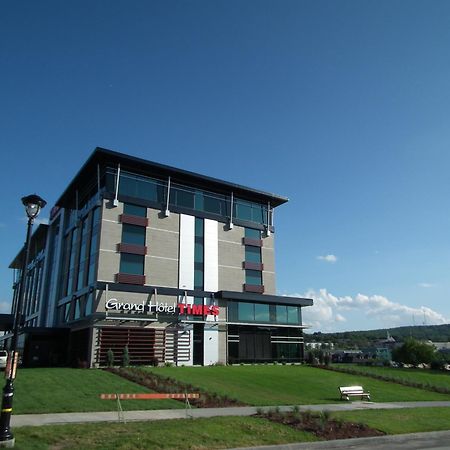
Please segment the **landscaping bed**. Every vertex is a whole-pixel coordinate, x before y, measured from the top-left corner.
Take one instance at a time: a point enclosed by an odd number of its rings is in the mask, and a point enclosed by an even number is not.
[[[382,431],[372,428],[365,424],[353,422],[348,422],[337,419],[333,419],[327,411],[320,413],[314,414],[310,412],[300,412],[294,408],[293,412],[283,413],[276,410],[271,410],[267,412],[258,412],[257,417],[265,418],[273,422],[285,425],[300,431],[311,433],[320,439],[327,440],[344,439],[379,436],[386,435]]]
[[[109,368],[105,370],[135,383],[143,386],[156,392],[165,393],[199,393],[201,398],[189,400],[190,404],[195,407],[207,408],[220,407],[247,406],[243,403],[231,398],[226,395],[222,395],[212,392],[208,392],[200,388],[170,377],[164,377],[136,367],[126,367],[124,368]],[[178,401],[185,403],[184,399]]]

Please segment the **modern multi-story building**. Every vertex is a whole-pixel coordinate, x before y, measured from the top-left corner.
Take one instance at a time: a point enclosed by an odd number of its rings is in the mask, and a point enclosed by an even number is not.
[[[24,312],[25,324],[20,341],[24,363],[30,365],[79,364],[87,367],[106,364],[108,349],[112,350],[118,364],[127,346],[132,365],[171,362],[180,365],[208,365],[218,363],[281,361],[299,361],[303,360],[302,307],[312,305],[312,299],[276,296],[275,281],[273,210],[288,200],[283,197],[107,150],[97,148],[65,190],[51,211],[49,225],[39,225],[32,238],[30,263],[27,267]],[[18,286],[22,278],[20,271],[23,249],[9,266],[16,271],[12,312],[16,309]]]

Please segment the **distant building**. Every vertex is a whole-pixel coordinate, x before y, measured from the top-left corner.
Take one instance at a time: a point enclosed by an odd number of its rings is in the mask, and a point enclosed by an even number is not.
[[[127,345],[132,365],[170,362],[181,365],[276,361],[302,361],[304,357],[302,308],[313,304],[311,299],[275,295],[274,209],[286,202],[286,198],[123,154],[97,148],[64,191],[51,211],[49,225],[39,225],[32,238],[30,262],[26,272],[25,325],[20,341],[24,363],[28,365],[74,365],[95,366],[105,364],[108,350],[112,348],[116,364],[120,362],[124,349]],[[15,312],[23,254],[21,250],[9,266],[16,271],[12,312]],[[8,332],[3,338],[7,346],[11,336]]]

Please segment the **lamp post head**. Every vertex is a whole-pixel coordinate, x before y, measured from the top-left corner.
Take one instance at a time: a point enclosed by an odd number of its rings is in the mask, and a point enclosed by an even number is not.
[[[36,194],[32,194],[24,197],[21,199],[23,204],[25,208],[26,213],[29,219],[33,219],[37,217],[41,209],[45,207],[46,201]]]

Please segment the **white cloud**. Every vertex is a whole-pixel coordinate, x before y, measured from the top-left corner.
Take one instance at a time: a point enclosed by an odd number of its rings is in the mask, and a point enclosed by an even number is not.
[[[309,326],[315,331],[332,331],[336,329],[336,325],[345,321],[350,322],[349,315],[357,313],[359,317],[356,325],[351,325],[353,329],[362,329],[383,327],[392,327],[406,325],[411,325],[415,317],[429,325],[450,323],[450,319],[426,306],[412,307],[394,302],[383,296],[358,294],[354,296],[335,296],[325,289],[315,290],[311,289],[303,294],[297,294],[289,295],[307,298],[312,298],[314,302],[313,306],[307,307],[302,310],[304,324]]]
[[[319,256],[315,257],[319,260],[320,260],[331,263],[336,263],[338,258],[334,255],[333,254],[329,254],[327,255]]]
[[[0,301],[0,313],[10,313],[11,311],[11,302],[9,301]]]
[[[430,288],[435,287],[435,284],[430,283],[426,283],[424,282],[422,283],[418,283],[418,286],[424,288]]]

